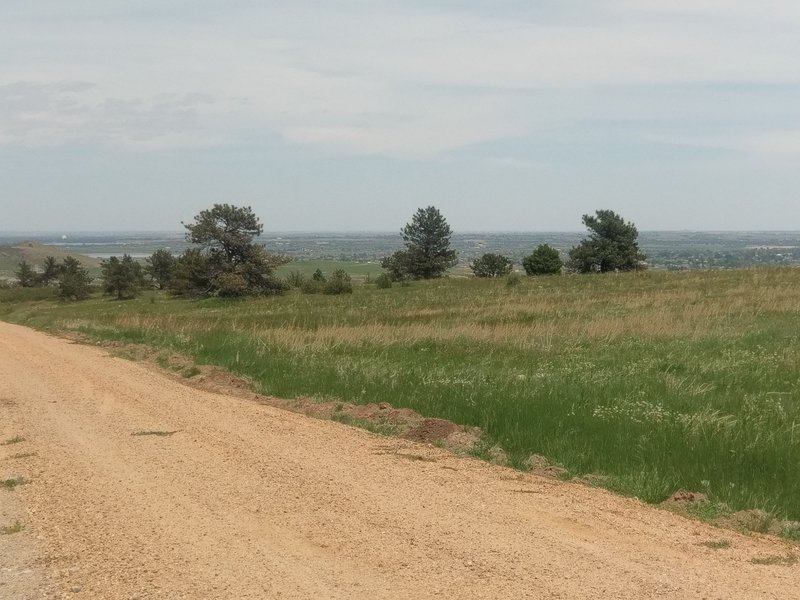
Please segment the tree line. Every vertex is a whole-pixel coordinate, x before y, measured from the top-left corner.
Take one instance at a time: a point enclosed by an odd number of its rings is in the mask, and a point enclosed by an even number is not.
[[[131,298],[146,287],[165,290],[176,296],[197,297],[212,296],[235,297],[279,294],[294,286],[306,293],[340,294],[353,292],[350,277],[344,270],[336,270],[328,279],[319,269],[310,279],[295,271],[284,280],[275,275],[276,268],[289,262],[290,258],[268,252],[264,246],[253,241],[263,232],[263,226],[250,207],[239,207],[228,204],[215,204],[212,208],[202,211],[189,223],[184,223],[187,241],[193,245],[178,256],[165,249],[159,249],[146,259],[144,266],[128,255],[110,257],[101,263],[100,290],[121,300]],[[626,271],[646,268],[645,255],[639,250],[636,227],[611,210],[599,210],[593,215],[583,215],[583,222],[589,233],[578,245],[569,250],[565,262],[558,251],[546,244],[540,245],[521,261],[527,275],[552,275],[567,271],[579,273]],[[436,207],[418,209],[400,233],[406,247],[384,258],[380,263],[385,272],[374,281],[379,288],[391,287],[392,283],[441,277],[459,261],[451,243],[452,231],[446,219]],[[15,274],[20,287],[56,286],[61,298],[79,300],[89,296],[93,281],[88,272],[75,257],[67,257],[61,262],[48,256],[37,270],[23,260]],[[494,253],[486,253],[469,265],[475,277],[502,277],[512,272],[513,263],[508,257]]]
[[[541,275],[558,274],[564,270],[580,273],[627,271],[646,268],[645,256],[638,247],[638,229],[612,210],[598,210],[595,215],[583,215],[583,222],[590,234],[568,252],[568,261],[563,261],[558,250],[546,244],[539,245],[531,254],[523,258],[522,265],[527,275]],[[457,255],[450,245],[452,232],[446,220],[437,208],[430,206],[417,210],[412,219],[400,232],[407,247],[383,259],[382,266],[393,281],[400,281],[408,279],[427,279],[441,277],[457,263]],[[514,264],[508,257],[493,253],[486,253],[469,265],[476,277],[499,277],[510,274]]]

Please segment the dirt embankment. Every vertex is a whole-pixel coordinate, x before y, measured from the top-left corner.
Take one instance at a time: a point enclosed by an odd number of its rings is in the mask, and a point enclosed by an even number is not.
[[[0,480],[24,478],[30,482],[0,491],[0,527],[18,519],[24,530],[0,536],[0,598],[192,599],[297,598],[800,598],[800,568],[792,563],[792,547],[778,540],[724,531],[590,487],[513,472],[407,439],[389,438],[234,397],[196,389],[133,362],[109,356],[106,350],[73,344],[16,326],[0,324],[0,441],[25,438],[0,447]]]

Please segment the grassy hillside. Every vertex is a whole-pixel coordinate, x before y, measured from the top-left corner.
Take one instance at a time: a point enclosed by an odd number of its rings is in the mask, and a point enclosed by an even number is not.
[[[305,259],[301,260],[295,260],[282,266],[277,270],[277,274],[282,277],[286,277],[291,272],[298,272],[309,277],[319,268],[327,275],[338,269],[342,269],[348,272],[354,280],[363,280],[369,277],[374,278],[382,272],[380,264],[376,262],[362,262],[323,260],[316,260]]]
[[[800,509],[800,269],[767,269],[694,273],[650,273],[525,279],[513,288],[501,281],[447,279],[382,290],[360,285],[351,297],[304,296],[293,292],[283,297],[242,301],[209,300],[193,302],[155,295],[122,303],[99,298],[75,305],[46,301],[18,304],[0,302],[0,317],[46,329],[77,331],[97,339],[141,342],[186,353],[199,362],[217,364],[253,378],[262,392],[287,397],[302,395],[360,403],[382,401],[484,429],[520,466],[533,453],[545,455],[575,475],[602,473],[609,488],[656,503],[680,488],[706,493],[734,509],[763,508],[798,520]]]
[[[0,279],[13,279],[19,264],[23,259],[33,266],[39,266],[47,256],[52,256],[60,261],[71,253],[57,247],[27,242],[13,245],[0,245]],[[98,269],[101,261],[93,258],[72,253],[87,269],[94,270]]]
[[[366,262],[325,260],[299,259],[288,263],[278,268],[277,273],[280,277],[285,277],[291,272],[298,272],[309,277],[319,268],[327,276],[337,269],[344,269],[356,281],[363,281],[369,278],[373,279],[384,272],[378,261]],[[472,276],[471,270],[466,265],[458,265],[450,270],[449,274],[453,277]]]

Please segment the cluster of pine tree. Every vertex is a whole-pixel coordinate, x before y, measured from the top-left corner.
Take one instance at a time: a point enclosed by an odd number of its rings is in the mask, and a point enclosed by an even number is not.
[[[27,288],[57,286],[59,296],[64,299],[79,300],[87,298],[91,291],[92,280],[88,272],[76,258],[68,256],[60,262],[51,256],[47,256],[38,270],[24,260],[19,263],[16,275],[19,286]]]

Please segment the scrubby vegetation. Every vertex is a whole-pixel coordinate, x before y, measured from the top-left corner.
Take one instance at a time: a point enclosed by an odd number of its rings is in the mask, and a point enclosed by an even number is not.
[[[253,379],[261,392],[283,397],[312,396],[355,403],[384,402],[481,428],[507,452],[513,464],[523,467],[531,454],[543,455],[564,468],[567,476],[595,474],[605,487],[658,503],[680,488],[704,493],[716,505],[734,510],[758,508],[797,520],[800,516],[800,480],[795,473],[800,460],[800,269],[765,269],[695,273],[635,272],[592,276],[521,278],[514,287],[493,279],[433,279],[385,290],[372,285],[355,286],[352,294],[329,296],[294,291],[279,297],[232,303],[220,297],[188,302],[162,295],[118,305],[99,299],[79,304],[61,304],[48,300],[0,302],[0,317],[46,329],[81,333],[93,339],[144,343],[224,367]]]
[[[547,244],[541,244],[529,255],[524,258],[522,262],[526,274],[530,276],[545,275],[552,275],[560,273],[563,267],[563,262],[558,251]]]
[[[508,258],[502,255],[494,253],[485,253],[479,258],[475,260],[470,264],[470,268],[476,277],[500,277],[509,274],[513,267],[512,261]]]

